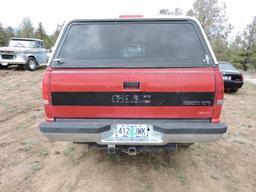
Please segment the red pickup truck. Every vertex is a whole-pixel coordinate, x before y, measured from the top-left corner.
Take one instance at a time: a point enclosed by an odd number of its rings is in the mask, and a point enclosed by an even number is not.
[[[227,130],[226,124],[220,123],[220,117],[223,100],[223,80],[216,59],[208,41],[198,21],[192,18],[184,17],[185,18],[151,19],[146,18],[91,20],[74,20],[66,24],[60,35],[48,67],[44,75],[43,86],[43,98],[46,117],[46,121],[40,124],[40,129],[49,140],[58,141],[82,142],[107,147],[110,154],[114,153],[118,148],[132,154],[139,152],[145,147],[161,147],[180,144],[188,144],[196,142],[208,142],[218,140]]]

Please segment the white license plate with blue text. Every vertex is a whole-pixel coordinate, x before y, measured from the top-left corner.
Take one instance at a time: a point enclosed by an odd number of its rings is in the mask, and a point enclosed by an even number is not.
[[[117,124],[116,127],[116,136],[119,138],[127,137],[131,138],[138,137],[144,137],[148,135],[148,126],[145,124]]]

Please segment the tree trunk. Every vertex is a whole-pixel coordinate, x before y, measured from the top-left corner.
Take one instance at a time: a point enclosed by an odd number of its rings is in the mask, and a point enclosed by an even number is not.
[[[248,70],[248,66],[246,65],[247,63],[247,61],[245,61],[241,63],[242,65],[242,67],[243,71],[247,71]]]

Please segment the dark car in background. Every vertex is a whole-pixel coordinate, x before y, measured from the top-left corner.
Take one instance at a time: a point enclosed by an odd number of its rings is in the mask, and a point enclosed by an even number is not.
[[[232,93],[239,91],[237,90],[243,86],[243,77],[242,73],[231,64],[227,62],[224,62],[220,61],[219,63],[219,67],[222,73],[222,75],[224,83],[224,88],[225,92],[234,92]]]

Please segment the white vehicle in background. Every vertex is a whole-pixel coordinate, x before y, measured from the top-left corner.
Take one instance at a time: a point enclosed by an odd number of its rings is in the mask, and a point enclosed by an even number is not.
[[[52,54],[52,49],[53,48],[47,50],[47,57],[50,58]]]
[[[47,51],[44,47],[43,41],[39,39],[29,38],[12,38],[9,43],[9,47],[0,47],[0,67],[6,67],[10,65],[20,65],[24,67],[24,69],[28,70],[33,71],[39,66],[44,65],[46,64],[48,60]]]

